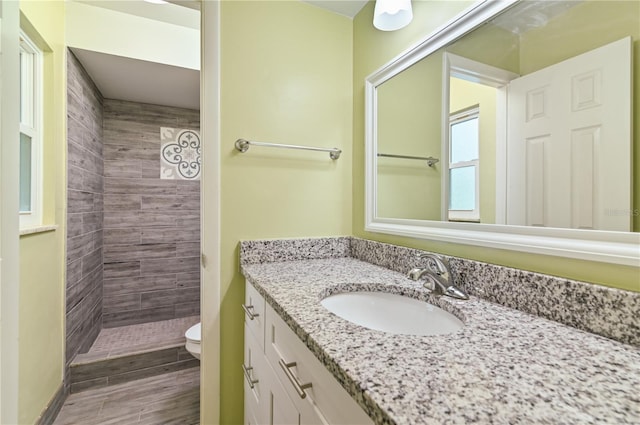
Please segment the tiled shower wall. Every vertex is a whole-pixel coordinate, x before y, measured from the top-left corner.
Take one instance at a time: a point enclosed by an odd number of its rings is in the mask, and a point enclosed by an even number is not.
[[[200,254],[200,185],[198,180],[161,180],[160,127],[199,130],[199,111],[106,99],[104,103],[104,162],[105,184],[104,207],[104,278],[103,327],[111,327],[169,319],[199,314]]]
[[[84,69],[72,53],[68,51],[67,134],[68,143],[67,192],[67,259],[66,294],[66,359],[67,365],[78,352],[86,352],[100,332],[102,319],[103,281],[103,189],[104,185],[103,168],[103,145],[102,140],[103,100],[100,93]]]

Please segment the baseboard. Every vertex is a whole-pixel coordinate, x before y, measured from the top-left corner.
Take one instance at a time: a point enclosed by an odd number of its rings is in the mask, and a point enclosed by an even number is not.
[[[52,398],[47,406],[36,421],[34,425],[49,425],[53,424],[65,401],[69,393],[65,389],[64,382],[60,386]]]

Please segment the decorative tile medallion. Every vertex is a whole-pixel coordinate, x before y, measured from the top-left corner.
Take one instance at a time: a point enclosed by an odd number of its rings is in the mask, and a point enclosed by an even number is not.
[[[195,130],[161,127],[161,179],[196,180],[200,180],[201,158],[201,148],[199,132]]]

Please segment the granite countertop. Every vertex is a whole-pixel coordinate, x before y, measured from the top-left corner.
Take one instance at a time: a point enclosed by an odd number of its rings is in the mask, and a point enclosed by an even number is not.
[[[339,258],[272,262],[242,265],[242,273],[377,424],[467,423],[542,424],[611,424],[640,423],[640,349],[475,297],[462,301],[444,297],[435,300],[421,285],[406,278],[400,273],[352,258]],[[465,323],[463,329],[453,334],[438,336],[393,335],[360,327],[336,316],[320,305],[320,299],[334,292],[346,292],[355,290],[371,290],[401,293],[426,300],[454,314]]]

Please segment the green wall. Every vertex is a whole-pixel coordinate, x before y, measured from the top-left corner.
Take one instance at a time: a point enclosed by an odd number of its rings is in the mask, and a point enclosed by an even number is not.
[[[371,25],[373,14],[373,3],[368,4],[354,19],[354,76],[353,183],[353,228],[355,236],[406,246],[513,267],[529,270],[631,290],[640,291],[637,267],[624,266],[501,250],[378,234],[364,231],[364,80],[370,74],[415,43],[470,4],[469,2],[454,2],[435,1],[431,2],[414,2],[414,20],[408,27],[393,33],[385,33],[375,30]],[[638,182],[638,174],[640,170],[639,149],[635,149],[635,182]],[[637,194],[640,184],[636,183],[636,203],[639,198]],[[638,49],[636,40],[635,45],[636,54]],[[612,3],[607,3],[614,9]]]
[[[23,16],[21,24],[44,50],[44,73],[43,162],[44,200],[43,223],[59,225],[55,231],[22,236],[20,242],[19,374],[18,412],[20,424],[34,423],[62,384],[64,361],[64,236],[66,102],[64,26],[64,2],[48,1],[21,1],[20,6]]]
[[[238,424],[242,422],[243,380],[241,366],[243,355],[243,314],[240,308],[244,294],[244,280],[239,271],[238,242],[244,239],[277,238],[351,234],[352,122],[352,23],[349,19],[298,1],[226,1],[221,3],[221,186],[221,343],[220,424]],[[340,160],[333,161],[324,153],[251,147],[244,155],[233,148],[237,138],[271,142],[343,148]],[[203,423],[213,423],[215,419],[203,416]]]
[[[440,81],[442,73],[442,54],[436,54],[424,59],[378,87],[377,91],[378,117],[378,153],[440,158],[441,146],[440,124],[441,120],[442,92]],[[378,157],[377,162],[377,216],[382,217],[430,220],[439,220],[441,216],[440,201],[442,163],[430,168],[425,161]]]

